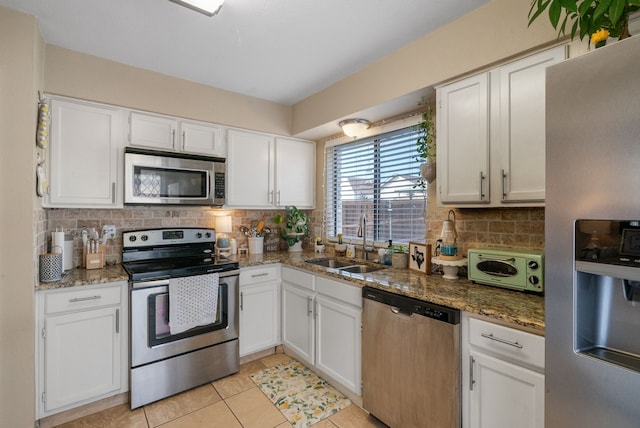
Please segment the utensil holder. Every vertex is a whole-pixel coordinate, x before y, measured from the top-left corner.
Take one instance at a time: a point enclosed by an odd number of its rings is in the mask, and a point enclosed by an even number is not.
[[[104,267],[105,256],[104,253],[104,247],[102,246],[98,252],[92,253],[88,253],[86,247],[83,247],[83,266],[88,270],[95,269],[99,269]]]
[[[264,237],[248,237],[249,254],[263,254],[264,241]]]
[[[46,253],[39,256],[39,277],[41,282],[50,282],[59,281],[62,276],[62,253]]]

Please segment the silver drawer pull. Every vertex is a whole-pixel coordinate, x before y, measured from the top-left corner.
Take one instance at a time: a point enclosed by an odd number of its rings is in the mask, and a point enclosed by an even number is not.
[[[521,349],[523,348],[523,345],[519,344],[517,341],[515,342],[496,337],[491,333],[487,334],[488,333],[481,333],[481,336],[488,339],[492,340],[511,346]]]
[[[78,298],[69,299],[69,302],[72,303],[87,301],[96,300],[102,299],[100,295],[95,295],[93,296]]]
[[[270,274],[268,273],[261,273],[259,274],[254,274],[250,276],[253,278],[261,277],[265,276],[267,276]]]

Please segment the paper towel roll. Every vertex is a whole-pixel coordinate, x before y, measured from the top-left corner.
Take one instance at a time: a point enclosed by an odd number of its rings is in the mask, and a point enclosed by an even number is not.
[[[63,269],[65,265],[65,256],[64,252],[65,240],[65,235],[63,230],[56,229],[52,234],[51,253],[58,253],[62,254],[62,262],[61,269]]]

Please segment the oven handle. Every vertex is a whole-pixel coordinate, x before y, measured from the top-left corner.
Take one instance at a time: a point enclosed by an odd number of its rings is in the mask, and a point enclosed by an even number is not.
[[[164,286],[168,286],[169,284],[169,278],[165,278],[167,279],[152,280],[150,281],[134,282],[131,284],[131,288],[134,289],[140,289],[152,287]]]
[[[152,287],[167,286],[169,285],[169,277],[163,277],[160,279],[146,281],[132,282],[131,285],[131,289],[140,289]],[[239,276],[239,269],[229,271],[219,272],[219,277],[221,281],[225,278],[235,276]]]

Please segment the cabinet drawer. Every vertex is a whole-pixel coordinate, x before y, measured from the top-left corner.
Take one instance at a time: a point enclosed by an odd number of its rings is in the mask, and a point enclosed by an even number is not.
[[[486,350],[494,354],[508,358],[516,362],[525,364],[542,369],[544,368],[544,337],[503,326],[480,320],[473,318],[469,318],[469,340],[472,345]]]
[[[52,314],[62,312],[81,310],[89,308],[95,308],[113,305],[119,305],[121,300],[121,287],[104,287],[102,288],[97,288],[60,292],[50,293],[45,296],[45,314]]]
[[[282,270],[282,280],[288,282],[304,288],[315,291],[315,287],[314,276],[313,274],[308,273],[294,269],[284,267]]]
[[[337,281],[322,277],[316,277],[316,284],[317,292],[354,306],[358,308],[362,308],[362,291],[359,287]]]
[[[279,273],[280,267],[276,265],[268,266],[252,268],[247,268],[241,269],[239,277],[240,285],[244,285],[255,284],[264,282],[277,281],[279,278]]]

